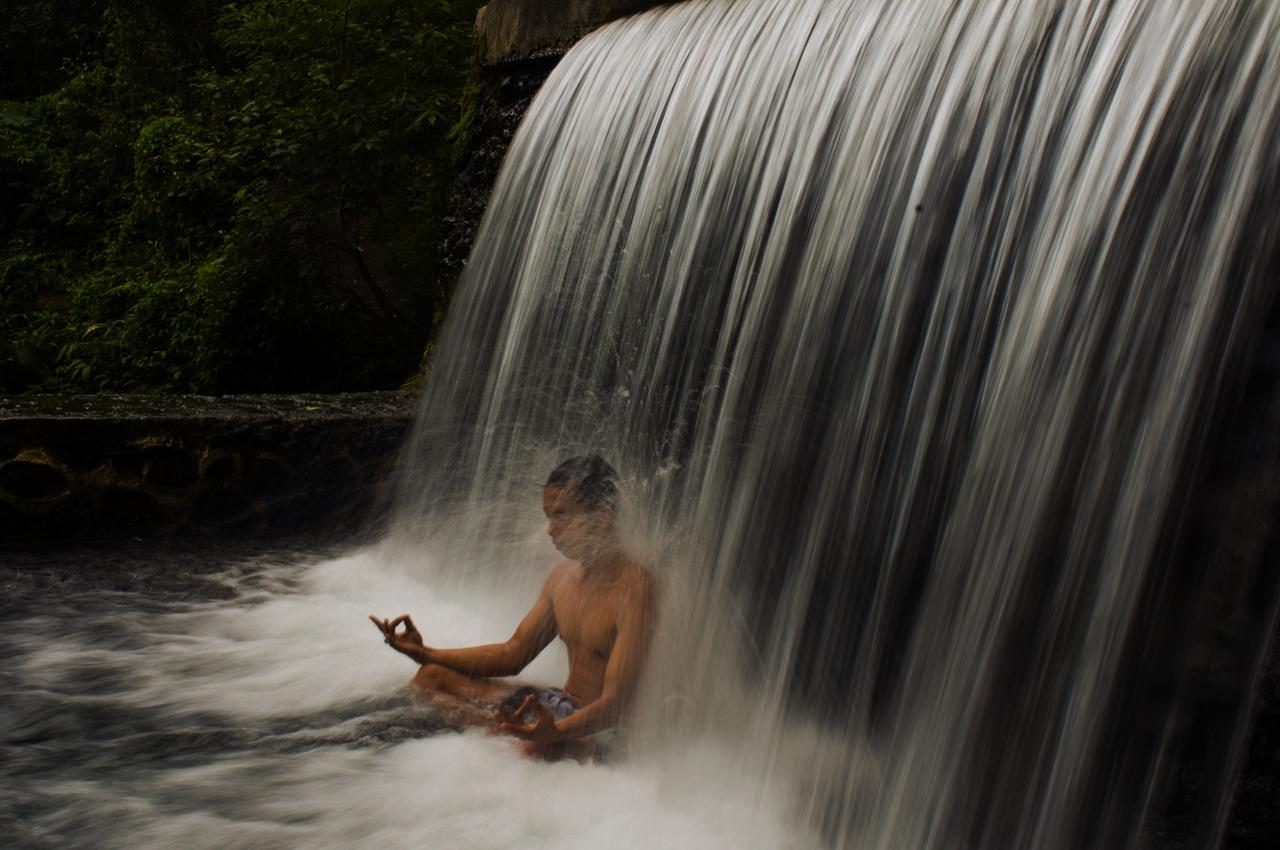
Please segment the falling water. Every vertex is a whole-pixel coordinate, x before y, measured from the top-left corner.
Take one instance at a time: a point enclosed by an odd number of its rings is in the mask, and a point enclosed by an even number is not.
[[[630,534],[667,583],[667,608],[633,741],[634,753],[685,752],[694,740],[736,747],[734,775],[757,777],[761,799],[791,789],[794,818],[835,846],[893,848],[1126,846],[1136,840],[1165,771],[1162,737],[1178,701],[1150,699],[1151,610],[1168,575],[1169,550],[1227,369],[1254,337],[1273,295],[1278,228],[1280,4],[1242,0],[1017,2],[992,0],[691,0],[604,27],[572,48],[537,96],[509,151],[448,322],[410,448],[393,545],[443,552],[439,582],[535,582],[525,557],[538,533],[537,483],[557,458],[586,449],[604,451],[626,478]]]

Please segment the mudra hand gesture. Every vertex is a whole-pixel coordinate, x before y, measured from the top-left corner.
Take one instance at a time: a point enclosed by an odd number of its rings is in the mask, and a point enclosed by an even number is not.
[[[373,615],[369,615],[369,619],[377,626],[384,636],[384,642],[401,653],[414,657],[424,649],[423,639],[407,613],[392,620],[381,620]],[[402,623],[405,627],[403,632],[397,632],[398,628]]]
[[[545,745],[557,743],[559,739],[554,717],[549,709],[540,703],[534,694],[529,694],[514,715],[509,714],[505,705],[499,705],[498,714],[498,729],[537,745]],[[536,718],[531,724],[525,725],[520,720],[530,708],[536,713]]]

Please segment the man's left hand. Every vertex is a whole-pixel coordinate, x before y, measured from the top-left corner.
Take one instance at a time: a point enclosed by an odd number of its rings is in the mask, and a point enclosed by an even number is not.
[[[417,656],[425,649],[421,635],[408,614],[404,614],[392,620],[382,620],[373,615],[369,615],[369,619],[376,625],[383,634],[385,643],[400,652],[418,660]],[[402,623],[405,628],[403,632],[397,632],[398,628]],[[426,663],[423,659],[418,663]]]
[[[536,695],[529,694],[513,717],[508,714],[505,706],[499,707],[499,730],[536,744],[551,744],[560,741],[553,714],[537,700]],[[522,718],[529,709],[535,710],[536,718],[532,724],[526,725],[519,722],[516,718]]]

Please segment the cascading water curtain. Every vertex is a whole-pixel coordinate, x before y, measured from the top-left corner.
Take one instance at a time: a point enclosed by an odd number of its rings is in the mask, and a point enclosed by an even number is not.
[[[1256,331],[1273,295],[1280,218],[1280,2],[1237,0],[690,0],[607,26],[575,45],[543,87],[510,148],[434,363],[400,490],[397,536],[461,552],[500,552],[538,523],[536,483],[562,454],[602,449],[627,477],[629,522],[668,583],[666,620],[637,733],[650,753],[701,737],[737,738],[744,761],[765,776],[802,776],[798,811],[835,846],[879,848],[1063,848],[1127,846],[1137,841],[1163,768],[1159,730],[1178,705],[1145,696],[1148,610],[1227,365]],[[803,759],[796,748],[807,734],[822,742]]]

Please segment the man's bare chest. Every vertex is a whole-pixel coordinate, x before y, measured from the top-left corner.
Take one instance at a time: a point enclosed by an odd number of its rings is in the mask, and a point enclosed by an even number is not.
[[[607,592],[593,593],[566,592],[553,598],[553,602],[557,631],[567,646],[571,656],[588,651],[602,662],[607,660],[616,636],[617,606],[615,595]]]

